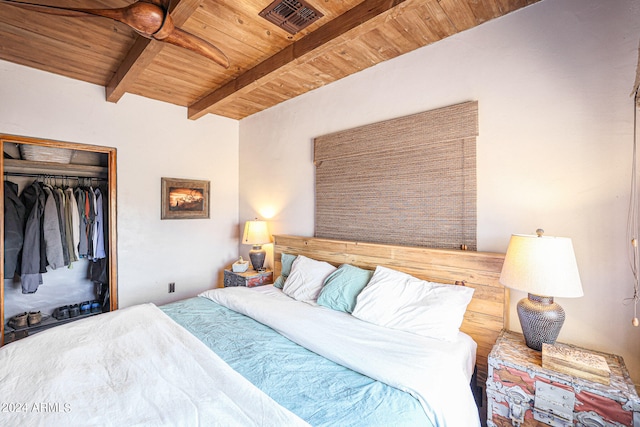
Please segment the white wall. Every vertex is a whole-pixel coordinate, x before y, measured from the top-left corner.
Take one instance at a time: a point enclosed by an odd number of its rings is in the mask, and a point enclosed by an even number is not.
[[[640,29],[640,3],[633,0],[547,0],[432,45],[379,65],[240,121],[240,220],[270,216],[271,232],[313,236],[314,226],[314,167],[312,163],[312,138],[327,133],[466,101],[479,100],[480,133],[477,142],[478,192],[478,250],[505,252],[511,233],[530,233],[542,226],[548,235],[572,237],[580,270],[585,297],[577,299],[558,299],[568,315],[559,340],[623,356],[635,382],[640,384],[640,328],[631,327],[633,308],[625,299],[632,296],[632,277],[628,266],[625,236],[630,176],[634,104],[629,96],[634,80]],[[526,294],[512,291],[510,329],[521,331],[514,304]]]
[[[119,307],[150,301],[158,304],[194,295],[203,290],[217,285],[222,269],[237,257],[238,185],[238,121],[209,115],[195,122],[186,119],[186,109],[127,94],[116,104],[105,102],[104,88],[5,62],[0,61],[0,133],[106,146],[117,147],[118,271]],[[160,189],[161,177],[209,180],[211,184],[210,219],[186,220],[160,220]],[[176,293],[168,294],[168,282],[176,282]]]

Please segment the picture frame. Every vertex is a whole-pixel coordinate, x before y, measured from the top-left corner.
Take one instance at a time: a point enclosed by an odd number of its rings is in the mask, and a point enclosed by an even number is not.
[[[209,219],[209,202],[210,182],[202,180],[181,179],[161,177],[161,219]]]

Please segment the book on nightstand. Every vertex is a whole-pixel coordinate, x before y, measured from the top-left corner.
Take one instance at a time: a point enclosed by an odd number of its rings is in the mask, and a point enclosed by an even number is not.
[[[548,369],[596,382],[606,385],[610,385],[610,377],[611,373],[605,357],[589,352],[583,351],[573,346],[564,344],[557,343],[552,345],[543,343],[542,352],[542,367]]]

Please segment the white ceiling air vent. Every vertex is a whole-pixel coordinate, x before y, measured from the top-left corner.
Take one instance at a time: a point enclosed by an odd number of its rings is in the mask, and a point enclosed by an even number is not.
[[[315,21],[324,15],[304,1],[300,0],[276,0],[264,9],[259,15],[274,24],[282,28],[291,34],[295,34]]]

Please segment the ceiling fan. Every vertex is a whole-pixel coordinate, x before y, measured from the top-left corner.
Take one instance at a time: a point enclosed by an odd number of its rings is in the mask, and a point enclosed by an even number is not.
[[[141,36],[167,43],[187,49],[210,59],[214,61],[225,68],[229,67],[229,60],[222,51],[210,43],[199,37],[175,27],[171,16],[168,12],[171,0],[139,0],[125,7],[109,9],[89,9],[53,6],[37,4],[12,0],[0,0],[0,2],[25,9],[54,15],[67,16],[92,16],[105,17],[122,23],[128,26]]]

